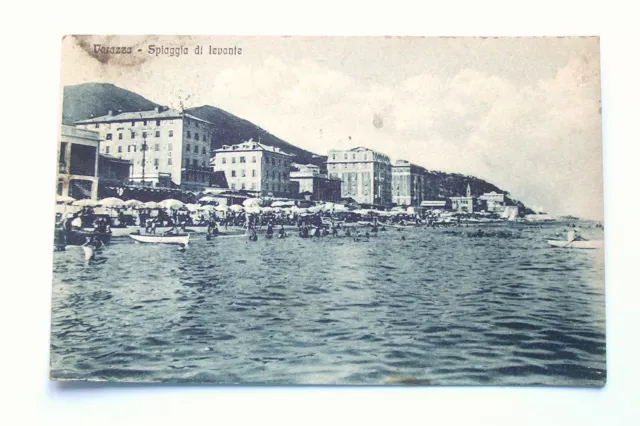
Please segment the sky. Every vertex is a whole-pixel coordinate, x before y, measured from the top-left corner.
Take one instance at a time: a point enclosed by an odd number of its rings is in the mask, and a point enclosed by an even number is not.
[[[429,169],[473,175],[493,183],[527,205],[554,215],[572,215],[596,219],[603,218],[599,39],[591,37],[518,38],[302,37],[191,37],[187,36],[143,37],[66,37],[63,42],[62,85],[104,81],[137,93],[157,103],[175,107],[182,101],[187,107],[211,104],[259,125],[271,133],[302,148],[324,155],[330,149],[362,146],[378,150],[394,159],[405,159]],[[94,53],[94,44],[133,47],[133,54],[100,56]],[[150,56],[149,46],[188,47],[189,54]],[[208,55],[209,47],[242,48],[241,55]],[[200,44],[205,53],[197,56],[193,49]]]

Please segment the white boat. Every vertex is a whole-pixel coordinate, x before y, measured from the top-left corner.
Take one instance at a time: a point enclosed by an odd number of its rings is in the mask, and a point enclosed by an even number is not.
[[[553,247],[567,248],[580,249],[596,249],[604,247],[604,240],[576,240],[572,241],[562,240],[547,240],[548,244]]]
[[[137,242],[146,243],[173,244],[188,245],[190,234],[163,235],[152,235],[132,234],[128,235]]]

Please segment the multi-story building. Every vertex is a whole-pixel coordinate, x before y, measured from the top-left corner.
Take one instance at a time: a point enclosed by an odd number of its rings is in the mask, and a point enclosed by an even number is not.
[[[471,189],[469,184],[467,183],[466,196],[450,197],[451,203],[451,209],[454,211],[470,213],[473,213],[474,200],[471,194]]]
[[[290,178],[291,182],[299,182],[299,193],[309,193],[312,200],[321,201],[338,201],[341,196],[341,181],[335,178],[331,178],[321,171],[319,166],[312,164],[303,165],[294,163],[290,165],[293,169],[290,173]]]
[[[329,176],[342,181],[341,188],[342,198],[350,197],[362,204],[372,204],[386,206],[392,204],[392,181],[391,162],[387,155],[362,147],[359,147],[347,150],[329,150],[327,164]]]
[[[58,162],[57,185],[57,195],[68,196],[78,199],[90,198],[95,200],[98,196],[98,166],[100,142],[100,135],[96,132],[63,125],[61,131],[61,136],[58,142]]]
[[[487,207],[487,211],[494,212],[502,212],[505,207],[505,193],[499,193],[492,191],[493,192],[485,193],[477,198],[486,202]]]
[[[129,180],[133,184],[156,187],[176,187],[189,190],[198,190],[209,186],[212,173],[210,165],[210,157],[212,133],[212,123],[189,114],[165,107],[158,107],[147,111],[115,113],[111,110],[107,115],[76,122],[77,127],[99,132],[101,140],[101,152],[121,159],[130,160],[132,164]]]
[[[392,198],[394,203],[400,206],[419,206],[426,197],[427,190],[426,177],[427,170],[423,167],[412,164],[405,160],[398,160],[393,164],[392,171]]]
[[[283,152],[277,147],[268,146],[251,139],[242,143],[234,145],[224,145],[219,149],[213,151],[214,157],[211,161],[215,171],[224,171],[226,180],[231,190],[243,190],[251,192],[258,196],[265,196],[284,197],[294,195],[298,193],[296,185],[292,185],[289,179],[290,164],[294,155]]]

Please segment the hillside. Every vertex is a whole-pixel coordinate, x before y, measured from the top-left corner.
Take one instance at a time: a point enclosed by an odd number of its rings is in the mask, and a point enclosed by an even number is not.
[[[118,87],[112,84],[102,83],[87,83],[71,86],[65,86],[63,93],[63,106],[62,123],[70,125],[77,121],[108,114],[109,110],[126,112],[153,109],[157,104],[133,92]]]
[[[264,144],[277,147],[288,153],[296,155],[296,162],[303,163],[312,163],[320,165],[321,162],[315,154],[297,147],[285,141],[280,139],[258,126],[244,119],[238,117],[219,108],[207,105],[197,107],[188,109],[185,112],[208,121],[214,124],[213,148],[216,149],[225,144],[236,144],[249,139],[259,140]]]

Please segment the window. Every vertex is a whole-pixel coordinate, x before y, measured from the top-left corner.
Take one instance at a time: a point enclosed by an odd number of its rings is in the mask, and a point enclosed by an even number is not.
[[[172,158],[168,158],[167,164],[170,165],[172,165]]]
[[[352,159],[355,160],[356,159],[356,155],[354,152],[352,155]]]
[[[364,160],[366,161],[368,157],[367,154],[364,154]]]
[[[189,131],[187,131],[187,138],[191,138],[191,132]]]
[[[192,164],[192,165],[197,167],[198,163],[198,160],[197,159],[193,159]]]
[[[135,123],[135,121],[131,121],[131,125],[132,127],[135,126],[136,121]]]
[[[272,171],[272,180],[275,180],[275,171]]]
[[[134,145],[128,145],[128,149],[127,152],[131,152],[132,146]]]
[[[278,172],[278,181],[282,180],[281,179],[281,174],[282,173]]]
[[[236,163],[236,158],[234,157],[232,157],[232,163]]]
[[[256,163],[256,156],[253,156],[252,158],[252,162],[255,163]]]
[[[245,189],[245,185],[244,181],[241,185],[241,189],[244,190]]]
[[[236,177],[236,172],[237,171],[233,170],[231,172],[231,177]]]
[[[155,166],[159,166],[159,159],[157,158],[155,159],[154,160],[154,164]]]
[[[189,152],[191,151],[191,146],[192,145],[188,144],[186,146],[186,151]]]
[[[148,120],[144,120],[143,123],[144,126],[146,126],[148,122],[146,121]]]
[[[267,183],[265,183],[265,188],[268,192],[269,188],[269,184]]]
[[[169,137],[173,137],[174,133],[173,130],[169,130]]]
[[[272,158],[272,166],[275,166],[275,158]]]
[[[172,151],[172,143],[168,143],[167,147],[168,151]]]
[[[256,185],[255,183],[251,183],[251,189],[254,190],[256,189]]]
[[[194,136],[195,136],[195,140],[198,141],[200,140],[199,135],[200,134],[196,132]]]
[[[131,132],[131,137],[129,138],[134,139],[136,135],[136,134],[135,132]]]
[[[206,147],[202,147],[202,154],[206,154]]]
[[[206,167],[206,164],[204,160],[202,160],[201,163],[202,167]]]
[[[99,128],[99,123],[96,123],[95,126],[95,128]]]
[[[256,171],[254,168],[252,171],[252,177],[256,177]]]
[[[335,160],[336,159],[336,155],[334,154],[332,154],[332,159]]]
[[[236,187],[235,183],[232,183],[231,185],[231,189],[234,190],[236,189]]]
[[[246,177],[246,170],[244,169],[242,169],[241,174],[242,177]]]
[[[155,133],[155,137],[160,137],[160,131],[156,131]]]
[[[278,159],[278,166],[281,166],[281,161],[282,160]]]
[[[198,154],[199,152],[199,148],[196,144],[196,146],[194,146],[194,153]]]
[[[222,164],[226,164],[226,157],[222,157]]]
[[[240,156],[242,157],[239,157],[240,163],[246,163],[246,158],[244,156]]]
[[[206,141],[207,139],[206,134],[207,133],[203,134],[203,141]]]
[[[118,135],[118,139],[121,140],[123,139],[123,133],[119,133]]]
[[[108,154],[109,154],[110,150],[110,148],[111,147],[107,146],[105,148],[105,153]]]
[[[348,159],[348,154],[346,153],[345,152],[344,157],[345,160]]]
[[[160,144],[156,143],[154,147],[155,152],[156,151],[159,151],[160,149]]]
[[[161,124],[161,120],[156,120],[156,126],[160,126]]]
[[[111,133],[107,133],[106,136],[106,140],[112,140],[112,135]]]
[[[188,167],[190,163],[190,159],[186,158],[188,159],[185,159],[185,167]]]
[[[143,139],[146,139],[147,137],[147,132],[145,131],[143,131],[142,134]]]
[[[195,123],[196,128],[199,128],[199,123],[197,120]]]

